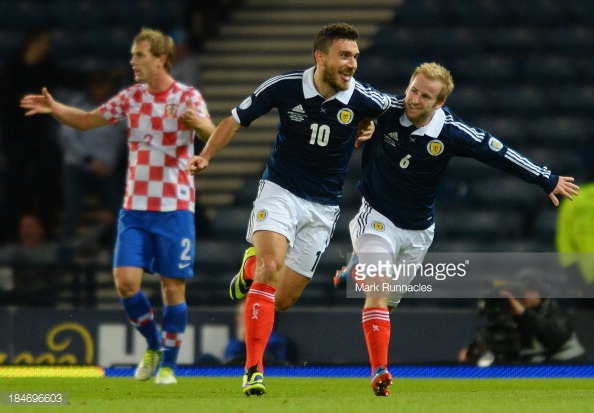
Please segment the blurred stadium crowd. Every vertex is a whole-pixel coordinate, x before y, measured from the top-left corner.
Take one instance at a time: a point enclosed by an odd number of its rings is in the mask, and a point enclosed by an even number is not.
[[[594,118],[594,64],[594,4],[581,0],[441,0],[402,0],[389,23],[380,23],[367,48],[363,47],[356,78],[386,92],[402,94],[410,73],[422,61],[437,61],[451,70],[457,87],[446,104],[467,123],[489,130],[515,149],[550,168],[555,174],[574,176],[580,185],[594,178]],[[211,105],[214,122],[218,122],[243,96],[217,113],[217,96],[210,93],[208,72],[218,68],[200,64],[201,56],[214,52],[207,44],[221,35],[221,26],[242,24],[233,20],[235,10],[254,8],[262,13],[262,5],[252,1],[116,0],[0,0],[0,68],[6,67],[31,30],[47,29],[51,36],[52,70],[70,73],[62,83],[55,83],[64,97],[81,91],[88,75],[109,72],[117,87],[131,84],[128,62],[131,40],[142,25],[163,30],[190,48],[201,84],[197,85]],[[458,159],[449,167],[438,201],[437,230],[432,252],[555,252],[556,211],[539,189],[473,161]],[[188,304],[232,305],[226,295],[228,281],[239,266],[254,185],[262,168],[244,173],[238,170],[226,171],[243,180],[225,205],[205,204],[200,212],[196,272],[197,276],[188,286]],[[110,238],[95,227],[102,222],[95,195],[87,195],[78,233],[86,242],[77,250],[57,248],[55,265],[58,270],[56,296],[51,305],[96,307],[115,302],[110,271]],[[341,222],[312,282],[300,300],[302,304],[332,305],[361,304],[335,291],[331,281],[334,270],[342,265],[351,248],[346,224],[361,202],[355,186],[358,173],[358,154],[354,155],[345,189]],[[42,215],[48,210],[35,211],[39,200],[15,211],[16,204],[5,189],[9,174],[7,146],[15,126],[32,121],[23,117],[17,102],[2,100],[0,138],[0,209],[2,213],[2,246],[19,241],[16,222],[9,223],[5,217],[32,211]],[[56,218],[45,229],[48,242],[59,243],[64,200],[56,197]],[[55,167],[54,195],[62,193],[59,171],[62,167],[61,155],[53,163],[31,176],[48,176],[48,168]],[[43,131],[61,154],[56,122]],[[9,277],[6,271],[0,270],[0,292]],[[24,92],[37,92],[37,80],[31,79],[31,89]],[[295,2],[294,8],[311,5],[316,2]],[[40,151],[40,146],[23,146],[23,150]],[[12,78],[3,78],[1,85],[11,85]],[[269,24],[264,18],[250,26]],[[304,42],[309,47],[311,35]],[[34,199],[38,194],[24,194]]]

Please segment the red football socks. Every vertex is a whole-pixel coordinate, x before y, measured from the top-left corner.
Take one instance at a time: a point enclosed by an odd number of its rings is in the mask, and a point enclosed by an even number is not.
[[[362,324],[373,374],[376,368],[380,366],[387,366],[388,362],[388,353],[390,337],[391,327],[390,319],[388,310],[384,308],[364,308],[362,314]]]
[[[263,361],[264,353],[273,329],[275,314],[275,295],[276,288],[266,284],[260,283],[253,283],[246,297],[246,304],[244,318],[246,329],[246,369],[257,364],[259,372],[263,373]]]

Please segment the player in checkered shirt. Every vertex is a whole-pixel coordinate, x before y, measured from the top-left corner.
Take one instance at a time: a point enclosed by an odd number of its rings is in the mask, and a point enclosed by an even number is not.
[[[130,60],[136,84],[122,91],[99,107],[89,112],[55,101],[45,87],[40,95],[28,95],[21,100],[21,107],[27,110],[26,115],[49,114],[64,124],[82,130],[87,130],[127,120],[129,155],[126,189],[123,206],[119,216],[114,259],[114,275],[116,287],[129,320],[146,339],[148,348],[134,375],[139,380],[148,380],[159,367],[156,382],[160,384],[172,384],[177,382],[174,374],[180,347],[187,320],[187,306],[185,300],[185,280],[193,275],[195,252],[195,230],[194,217],[195,201],[194,178],[184,168],[192,155],[195,132],[205,142],[215,129],[202,96],[197,89],[177,82],[169,75],[175,48],[171,38],[156,30],[142,29],[133,41]],[[140,288],[144,271],[160,273],[164,304],[161,334],[154,319],[152,305]]]

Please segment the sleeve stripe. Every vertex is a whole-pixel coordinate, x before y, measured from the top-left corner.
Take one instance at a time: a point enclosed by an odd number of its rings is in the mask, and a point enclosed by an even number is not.
[[[355,89],[364,95],[368,97],[377,103],[380,107],[385,109],[387,101],[388,100],[386,95],[370,87],[366,87],[362,84],[355,80]]]
[[[256,96],[269,86],[278,82],[289,79],[300,79],[304,78],[302,73],[295,74],[297,73],[292,73],[290,74],[286,74],[275,76],[267,80],[263,83],[254,91],[254,95],[256,95]]]
[[[514,150],[507,146],[506,145],[507,150],[504,157],[529,172],[537,176],[542,176],[549,178],[552,172],[546,167],[541,167],[531,161]],[[449,114],[446,118],[446,123],[447,123],[463,131],[476,141],[481,142],[484,140],[485,134],[461,122],[455,122]]]
[[[484,140],[485,134],[480,132],[466,124],[462,122],[455,122],[451,115],[446,115],[445,122],[447,124],[449,124],[459,129],[464,132],[468,135],[474,140],[478,142],[482,142]]]
[[[547,178],[551,177],[550,176],[551,172],[546,166],[542,168],[535,164],[525,157],[521,155],[512,149],[507,147],[505,158],[518,165],[537,176],[541,175]]]

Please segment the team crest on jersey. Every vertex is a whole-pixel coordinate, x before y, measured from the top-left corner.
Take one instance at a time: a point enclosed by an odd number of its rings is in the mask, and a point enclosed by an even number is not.
[[[267,210],[263,209],[259,211],[258,211],[256,215],[256,217],[257,221],[261,221],[265,220],[268,216],[268,214]]]
[[[427,149],[428,151],[431,155],[436,156],[440,155],[444,150],[444,146],[442,142],[439,140],[435,139],[430,141],[427,145]]]
[[[383,232],[385,229],[385,225],[381,222],[377,221],[373,221],[375,222],[372,222],[372,228],[377,231],[379,232]]]
[[[352,110],[348,108],[344,108],[339,111],[337,116],[340,123],[345,124],[345,125],[350,123],[353,119],[354,118],[354,114]]]
[[[497,139],[492,137],[492,138],[489,139],[488,145],[490,149],[497,152],[501,150],[503,148],[503,144]]]
[[[252,99],[250,95],[249,97],[244,100],[240,105],[239,108],[243,110],[246,109],[251,106],[252,102]]]
[[[177,112],[178,106],[179,105],[173,104],[167,104],[165,107],[165,117],[168,118],[174,118]]]

